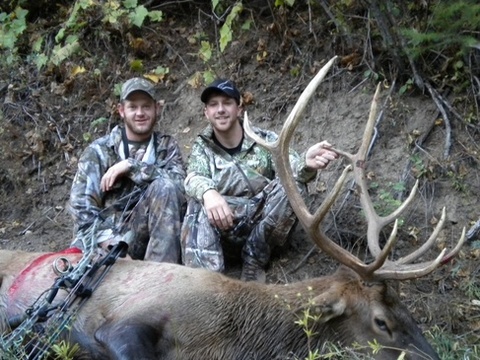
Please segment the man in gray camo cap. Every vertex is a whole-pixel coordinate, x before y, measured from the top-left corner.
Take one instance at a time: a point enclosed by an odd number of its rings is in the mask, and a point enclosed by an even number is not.
[[[185,265],[193,267],[202,267],[215,271],[225,271],[225,254],[236,256],[240,253],[243,263],[241,278],[246,281],[265,282],[265,269],[269,263],[272,246],[282,246],[297,219],[288,201],[283,187],[275,174],[275,169],[271,154],[244,134],[243,124],[240,117],[243,111],[240,93],[232,81],[218,79],[211,84],[201,93],[201,100],[204,104],[204,112],[209,124],[194,142],[188,163],[185,189],[189,198],[186,215],[183,223],[181,239],[183,261]],[[290,161],[297,184],[302,193],[306,195],[306,183],[315,178],[317,170],[325,168],[329,162],[334,160],[339,156],[330,149],[331,145],[324,141],[311,146],[301,157],[291,150]],[[253,128],[256,134],[270,142],[276,141],[277,135],[270,131]]]
[[[180,149],[176,140],[170,136],[154,131],[163,103],[157,100],[153,83],[144,78],[131,78],[122,85],[120,101],[117,108],[124,123],[113,128],[109,134],[96,140],[85,149],[79,160],[77,172],[73,181],[70,197],[70,208],[75,224],[75,239],[72,244],[85,250],[102,248],[107,249],[121,241],[126,242],[128,246],[128,253],[132,258],[175,263],[180,262],[180,230],[185,208],[184,184],[185,170]]]

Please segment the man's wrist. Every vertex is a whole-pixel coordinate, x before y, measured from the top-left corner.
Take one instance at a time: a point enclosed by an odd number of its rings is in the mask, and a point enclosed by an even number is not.
[[[209,188],[205,190],[202,195],[201,199],[204,200],[205,196],[207,193],[212,191],[212,190],[216,192],[219,192],[214,188]]]

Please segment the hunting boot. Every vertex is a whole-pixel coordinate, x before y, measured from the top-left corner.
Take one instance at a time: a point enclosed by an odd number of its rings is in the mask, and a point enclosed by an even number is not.
[[[270,248],[265,240],[264,227],[262,224],[258,224],[252,231],[248,237],[245,244],[242,249],[242,253],[243,265],[242,269],[241,280],[246,281],[254,281],[262,283],[266,282],[265,268],[269,262],[270,256]]]
[[[255,281],[261,283],[265,283],[266,281],[266,275],[265,271],[260,265],[249,262],[244,262],[243,265],[242,269],[241,280],[246,282],[251,281]]]

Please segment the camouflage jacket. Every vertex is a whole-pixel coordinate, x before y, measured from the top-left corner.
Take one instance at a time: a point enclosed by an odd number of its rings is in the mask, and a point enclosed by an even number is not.
[[[249,138],[245,136],[240,153],[231,156],[215,144],[212,139],[213,128],[209,125],[197,138],[193,145],[191,153],[188,160],[187,175],[185,182],[185,189],[188,196],[203,202],[203,194],[210,189],[215,189],[224,196],[251,198],[260,192],[269,182],[275,178],[275,166],[270,152],[259,145]],[[316,171],[308,168],[305,162],[305,155],[300,156],[294,151],[290,149],[290,160],[295,177],[298,182],[307,183],[315,177]],[[268,142],[274,142],[278,137],[274,132],[253,128],[256,133]]]
[[[73,181],[70,197],[70,209],[77,228],[84,228],[92,224],[99,214],[104,221],[99,226],[97,230],[111,229],[120,225],[119,222],[126,217],[131,209],[136,203],[142,191],[154,180],[161,177],[167,177],[175,183],[183,193],[184,189],[185,169],[179,146],[176,140],[170,136],[156,133],[154,137],[155,141],[151,164],[130,158],[128,159],[132,166],[128,175],[115,183],[114,189],[105,193],[100,188],[101,178],[110,167],[122,160],[122,129],[117,125],[110,134],[96,140],[85,149],[78,162],[78,170]],[[137,198],[131,196],[136,193]]]

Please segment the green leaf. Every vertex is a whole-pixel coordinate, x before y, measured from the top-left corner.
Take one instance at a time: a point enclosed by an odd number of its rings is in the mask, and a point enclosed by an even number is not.
[[[250,19],[246,21],[245,21],[241,27],[242,30],[250,30],[252,24],[252,20]]]
[[[393,190],[398,192],[399,191],[404,191],[406,188],[405,184],[402,182],[398,182],[394,184],[393,184],[392,188]]]
[[[136,8],[135,11],[130,14],[130,20],[132,24],[138,27],[141,27],[145,19],[148,14],[148,10],[142,5]]]
[[[139,72],[142,72],[144,67],[143,64],[142,60],[137,59],[130,61],[130,66],[131,70]]]
[[[65,34],[65,29],[63,28],[61,28],[55,37],[55,42],[58,43],[64,38]]]
[[[84,10],[90,7],[91,6],[96,6],[96,3],[92,0],[80,0],[79,2],[78,0],[79,7],[83,9]]]
[[[32,45],[32,51],[37,53],[41,51],[43,43],[44,38],[45,37],[41,36],[40,37],[36,39]]]
[[[203,78],[205,83],[207,84],[211,83],[215,80],[216,76],[215,73],[209,70],[210,71],[205,71],[203,74]]]
[[[128,9],[132,9],[136,8],[138,3],[137,0],[124,0],[123,3],[124,7]]]
[[[104,17],[103,21],[106,21],[111,24],[116,24],[118,20],[118,18],[122,16],[123,15],[125,11],[121,9],[116,9],[118,10],[111,10],[109,14]]]
[[[83,138],[84,142],[89,142],[87,143],[91,142],[92,137],[90,133],[88,131],[87,133],[83,133]]]
[[[85,4],[81,2],[76,2],[67,21],[66,22],[64,28],[67,28],[73,25],[77,22],[77,16],[81,7],[83,6],[87,6],[89,4]],[[82,8],[85,9],[85,7]]]
[[[220,30],[220,51],[223,52],[227,45],[231,42],[232,38],[232,31],[229,24],[225,23]]]
[[[161,22],[163,19],[163,12],[161,11],[150,11],[148,14],[148,16],[152,22]]]
[[[48,61],[48,57],[43,53],[42,54],[38,54],[34,59],[34,62],[38,70],[39,70],[44,66],[46,65]]]
[[[158,66],[154,71],[155,74],[160,75],[164,75],[169,73],[169,69],[168,67]]]
[[[218,5],[220,1],[221,0],[212,0],[212,10],[215,10]]]
[[[51,61],[54,65],[58,65],[62,63],[65,59],[69,58],[72,55],[80,51],[81,49],[80,45],[79,44],[77,40],[76,42],[68,44],[64,46],[55,46],[53,50],[53,54],[51,57]]]
[[[276,0],[275,3],[275,7],[280,7],[286,5],[290,6],[290,7],[294,5],[295,1],[296,0]]]
[[[90,129],[93,129],[99,126],[107,123],[108,121],[108,119],[104,117],[101,117],[91,122],[90,127]]]
[[[15,47],[16,37],[14,34],[10,33],[11,32],[5,33],[2,31],[0,31],[0,40],[1,38],[0,44],[0,48],[12,49]]]
[[[68,44],[73,44],[77,42],[78,42],[79,38],[78,35],[70,35],[66,38],[65,43]]]
[[[28,10],[26,10],[20,7],[17,7],[15,10],[15,14],[17,19],[22,20],[22,21],[25,20],[27,13],[28,15]]]
[[[236,3],[227,17],[225,22],[220,30],[220,51],[223,52],[227,45],[231,42],[232,38],[232,23],[236,20],[243,9],[242,3]]]
[[[204,62],[208,62],[211,59],[212,55],[212,51],[210,43],[207,41],[202,41],[201,43],[201,47],[199,51],[199,56]]]

